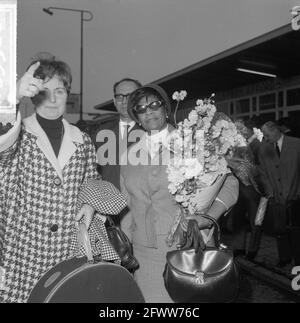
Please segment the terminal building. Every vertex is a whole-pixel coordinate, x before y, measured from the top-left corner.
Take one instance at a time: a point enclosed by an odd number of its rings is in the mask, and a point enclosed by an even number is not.
[[[300,31],[295,31],[289,24],[245,42],[218,54],[166,76],[154,82],[162,86],[168,93],[171,98],[174,91],[187,90],[188,94],[186,100],[182,102],[177,114],[177,119],[182,120],[195,105],[196,99],[209,97],[214,91],[216,105],[219,111],[224,112],[232,118],[254,119],[259,125],[270,120],[289,120],[293,127],[300,125],[300,51]],[[96,110],[114,111],[113,101],[109,101],[95,106]]]

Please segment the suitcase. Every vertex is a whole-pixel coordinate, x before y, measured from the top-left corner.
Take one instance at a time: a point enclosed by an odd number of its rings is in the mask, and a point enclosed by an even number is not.
[[[87,257],[69,259],[61,262],[45,273],[32,290],[28,299],[27,303],[145,303],[144,298],[138,286],[129,272],[123,267],[117,264],[101,262],[94,264],[89,242],[88,233],[83,224],[80,224],[80,236],[86,252]]]

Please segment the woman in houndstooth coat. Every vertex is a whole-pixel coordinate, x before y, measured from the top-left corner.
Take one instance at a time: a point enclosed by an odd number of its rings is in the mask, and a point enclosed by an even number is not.
[[[0,302],[25,302],[31,290],[44,273],[58,263],[79,253],[76,241],[76,221],[83,220],[88,226],[94,255],[98,255],[107,260],[118,260],[118,256],[108,243],[103,223],[98,215],[94,215],[95,210],[102,213],[115,214],[125,207],[125,201],[115,188],[106,182],[97,180],[96,161],[94,148],[89,137],[77,128],[69,124],[63,117],[71,83],[71,74],[67,64],[56,61],[40,61],[30,66],[17,85],[18,100],[25,96],[30,96],[36,107],[36,113],[22,121],[19,112],[15,126],[0,138]],[[92,188],[99,195],[89,200],[85,191]]]

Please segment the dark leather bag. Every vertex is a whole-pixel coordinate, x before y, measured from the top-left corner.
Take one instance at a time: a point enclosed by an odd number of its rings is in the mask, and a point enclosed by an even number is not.
[[[207,247],[203,250],[200,248],[197,254],[193,248],[171,251],[167,253],[166,258],[167,260],[164,273],[163,272],[165,286],[170,296],[175,302],[196,303],[215,303],[232,302],[237,297],[239,286],[239,275],[237,267],[234,260],[232,251],[225,249],[220,246],[220,228],[217,222],[209,216],[202,216],[209,219],[213,222],[215,230],[215,243],[216,247]]]
[[[132,245],[129,239],[125,233],[121,229],[115,225],[114,221],[108,215],[106,223],[106,228],[109,240],[111,244],[115,250],[118,254],[121,260],[121,265],[131,272],[133,272],[139,268],[138,260],[134,257],[133,252]]]

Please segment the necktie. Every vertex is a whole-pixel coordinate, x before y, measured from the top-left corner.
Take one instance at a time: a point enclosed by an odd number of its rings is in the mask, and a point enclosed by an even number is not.
[[[125,136],[126,136],[128,140],[128,134],[130,126],[131,125],[125,124],[122,126],[122,131],[121,136],[122,134],[122,138],[123,140]]]
[[[276,141],[275,146],[276,152],[278,157],[280,158],[280,151],[278,143]]]

